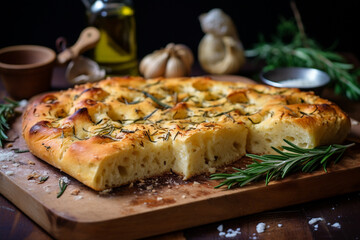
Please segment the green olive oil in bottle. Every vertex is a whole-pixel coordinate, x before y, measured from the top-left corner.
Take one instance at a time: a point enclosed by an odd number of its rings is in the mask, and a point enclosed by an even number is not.
[[[105,69],[108,75],[138,75],[138,66],[136,56],[137,52],[136,39],[136,29],[134,11],[131,0],[97,0],[91,4],[88,10],[89,24],[98,28],[101,34],[99,42],[93,51],[93,58],[99,65]]]

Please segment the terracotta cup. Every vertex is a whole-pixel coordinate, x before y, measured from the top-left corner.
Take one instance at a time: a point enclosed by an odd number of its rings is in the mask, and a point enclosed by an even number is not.
[[[17,46],[12,46],[0,49],[0,77],[9,95],[16,100],[27,99],[39,93],[50,90],[52,73],[56,58],[56,53],[52,50],[43,46],[27,45],[19,45]]]

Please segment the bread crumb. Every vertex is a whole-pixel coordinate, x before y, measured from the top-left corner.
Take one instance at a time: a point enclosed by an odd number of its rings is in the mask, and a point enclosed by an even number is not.
[[[79,189],[76,189],[72,190],[70,194],[73,195],[77,196],[80,192],[80,190]]]
[[[10,143],[6,145],[6,148],[10,148],[14,146],[12,145],[14,144]]]
[[[99,193],[99,195],[104,195],[108,194],[112,191],[111,187],[110,189],[106,189],[97,193]]]
[[[200,183],[196,181],[195,182],[194,180],[193,185],[200,185]]]
[[[33,172],[27,176],[27,180],[31,180],[36,179],[40,177],[40,174],[35,171]]]
[[[28,163],[30,165],[35,165],[35,162],[29,160]]]
[[[18,163],[13,163],[12,165],[15,167],[19,167],[21,165]]]
[[[134,184],[133,183],[133,182],[129,184],[129,188],[132,188]]]
[[[152,187],[154,186],[150,185],[145,188],[148,190],[152,190],[154,188]]]
[[[209,173],[213,174],[214,173],[216,172],[216,168],[212,167],[213,168],[209,168]]]
[[[157,197],[157,199],[155,200],[160,201],[164,199],[161,197]]]
[[[186,198],[186,195],[184,195],[180,196],[184,199]]]

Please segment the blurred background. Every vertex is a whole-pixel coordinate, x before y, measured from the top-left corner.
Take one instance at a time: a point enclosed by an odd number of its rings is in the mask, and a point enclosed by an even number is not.
[[[138,59],[155,50],[163,47],[170,42],[185,44],[191,48],[196,58],[198,45],[204,34],[200,27],[198,16],[214,8],[220,8],[232,18],[237,28],[241,40],[245,49],[249,49],[258,41],[260,33],[267,37],[274,33],[280,17],[289,18],[293,16],[288,0],[279,0],[275,1],[263,0],[242,1],[236,0],[156,0],[133,0],[136,20],[137,45],[138,49],[137,53]],[[17,0],[15,1],[3,1],[0,10],[0,48],[7,46],[21,44],[34,44],[43,45],[55,49],[55,42],[58,37],[63,36],[68,40],[68,45],[74,44],[82,29],[87,26],[86,10],[81,0]],[[358,32],[360,21],[359,6],[358,1],[342,0],[344,1],[296,1],[299,10],[308,36],[314,39],[325,48],[335,45],[336,50],[342,52],[351,52],[360,58],[360,37]]]

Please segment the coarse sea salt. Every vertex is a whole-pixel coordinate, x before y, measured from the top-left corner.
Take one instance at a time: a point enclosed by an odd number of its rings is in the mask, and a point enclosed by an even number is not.
[[[337,222],[335,222],[335,223],[331,225],[333,227],[339,229],[341,228],[341,225]]]
[[[8,176],[10,176],[14,175],[14,171],[7,171],[4,173]]]
[[[28,101],[24,99],[18,102],[20,108],[21,107],[25,107],[28,103]]]
[[[262,222],[260,223],[258,223],[256,227],[256,231],[259,233],[263,233],[264,232],[266,228],[266,224]]]
[[[74,200],[79,200],[83,199],[83,196],[79,195],[75,196],[74,195]]]
[[[318,229],[318,224],[315,224],[314,227],[314,231],[317,231]]]
[[[281,224],[276,225],[279,227],[280,227],[284,226]]]
[[[219,236],[223,236],[227,238],[231,238],[235,237],[239,234],[241,234],[240,229],[241,228],[236,228],[236,230],[234,230],[231,228],[230,228],[225,231],[224,232],[224,228],[222,224],[218,226],[217,229],[219,232]]]
[[[318,218],[313,218],[309,220],[308,224],[312,225],[313,224],[317,223],[317,222],[325,220],[324,219],[320,217]]]
[[[12,151],[0,150],[0,162],[3,161],[9,161],[13,160],[16,156],[16,154]]]

